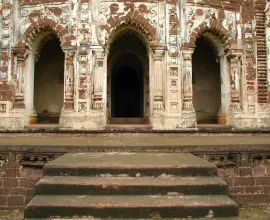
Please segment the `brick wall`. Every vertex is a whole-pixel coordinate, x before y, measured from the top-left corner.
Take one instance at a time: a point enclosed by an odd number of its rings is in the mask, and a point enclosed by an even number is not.
[[[18,209],[22,208],[33,198],[35,190],[35,185],[43,175],[42,166],[48,161],[42,159],[40,162],[34,154],[32,157],[24,157],[23,154],[17,153],[0,153],[0,209]]]
[[[239,148],[239,152],[223,152],[219,150],[219,152],[203,154],[199,154],[197,155],[207,160],[216,164],[218,168],[218,172],[219,176],[228,184],[228,190],[229,196],[237,202],[241,206],[262,206],[266,204],[270,205],[270,151],[264,152],[259,150],[253,149],[249,152],[241,152],[241,148]]]
[[[223,178],[227,182],[229,186],[229,194],[240,206],[255,205],[253,206],[268,204],[269,206],[270,200],[270,157],[266,155],[261,155],[261,156],[249,158],[249,161],[239,165],[234,168],[219,168],[219,176]]]
[[[228,183],[229,189],[229,196],[233,198],[239,205],[243,206],[252,205],[256,206],[261,205],[270,204],[270,150],[262,152],[253,148],[251,152],[244,152],[239,148],[237,152],[233,151],[226,151],[220,148],[217,152],[216,148],[211,151],[211,147],[208,147],[207,152],[192,152],[196,155],[216,164],[218,168],[219,176]],[[52,148],[51,152],[42,153],[16,152],[17,151],[10,152],[7,148],[6,151],[0,151],[0,209],[22,209],[34,196],[35,185],[42,176],[42,167],[48,162],[62,155],[65,152],[57,153]]]

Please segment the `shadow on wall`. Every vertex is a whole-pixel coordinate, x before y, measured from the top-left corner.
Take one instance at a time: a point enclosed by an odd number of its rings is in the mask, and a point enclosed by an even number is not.
[[[60,46],[59,40],[54,38],[46,43],[41,50],[39,59],[36,64],[35,68],[34,83],[34,104],[38,117],[38,123],[59,123],[59,118],[63,104],[64,94],[64,54]]]
[[[221,89],[220,70],[220,66],[217,61],[216,56],[213,50],[209,44],[202,37],[197,40],[196,46],[197,45],[192,58],[193,74],[193,102],[197,117],[197,122],[209,124],[209,123],[216,124],[217,120],[218,113],[221,103]]]

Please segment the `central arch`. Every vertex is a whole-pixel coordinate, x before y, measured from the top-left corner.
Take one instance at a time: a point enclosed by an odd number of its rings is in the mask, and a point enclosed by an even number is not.
[[[108,101],[109,123],[128,123],[132,124],[143,123],[147,123],[148,121],[149,90],[148,51],[143,38],[138,32],[132,29],[125,29],[118,32],[114,37],[109,47],[108,66]]]

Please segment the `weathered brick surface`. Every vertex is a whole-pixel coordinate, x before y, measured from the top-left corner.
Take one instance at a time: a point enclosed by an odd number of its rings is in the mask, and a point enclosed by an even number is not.
[[[257,153],[260,156],[252,155],[251,153],[247,153],[239,154],[235,161],[240,161],[233,169],[237,172],[231,173],[226,173],[227,168],[219,168],[219,174],[227,183],[229,187],[229,195],[238,202],[241,206],[252,205],[260,205],[269,204],[270,200],[270,183],[269,160],[269,152],[265,155]]]
[[[269,159],[270,152],[248,152],[243,155],[239,152],[213,151],[210,150],[204,153],[194,153],[197,155],[211,162],[214,162],[218,167],[218,174],[228,185],[229,196],[242,206],[253,205],[261,205],[270,203],[270,182]],[[45,162],[56,158],[64,153],[56,154],[52,148],[49,157],[47,152],[45,153],[39,152],[39,155],[23,152],[14,153],[0,152],[1,157],[0,160],[5,162],[0,166],[0,209],[24,208],[27,203],[33,198],[35,191],[35,185],[43,175],[42,168],[39,163],[43,161],[43,157],[48,158]]]
[[[29,166],[22,166],[20,162],[24,159],[21,154],[9,153],[1,154],[0,151],[1,159],[4,163],[0,168],[0,209],[5,209],[22,208],[33,198],[34,194],[35,186],[43,174],[41,167]],[[32,160],[36,160],[36,157],[31,157]]]

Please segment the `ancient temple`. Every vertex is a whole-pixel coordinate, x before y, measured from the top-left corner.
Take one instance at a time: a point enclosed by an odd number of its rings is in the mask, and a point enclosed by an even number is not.
[[[0,58],[0,125],[1,129],[22,129],[29,124],[42,123],[59,123],[60,128],[69,129],[102,130],[109,124],[122,122],[147,124],[155,130],[172,130],[194,128],[201,123],[207,124],[211,123],[231,126],[237,128],[257,128],[270,127],[269,92],[269,76],[270,66],[268,49],[270,48],[270,13],[265,7],[265,0],[130,0],[0,0],[0,35],[1,41]]]

